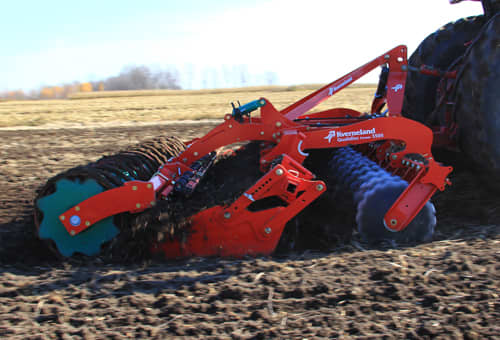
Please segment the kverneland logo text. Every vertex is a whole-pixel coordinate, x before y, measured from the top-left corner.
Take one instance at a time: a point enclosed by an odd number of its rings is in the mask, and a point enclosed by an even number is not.
[[[367,130],[361,129],[353,131],[348,131],[344,132],[339,130],[333,130],[329,131],[329,134],[323,139],[327,139],[331,144],[331,139],[337,137],[337,138],[350,137],[368,135],[374,135],[376,134],[376,130],[377,129],[373,128],[369,130]]]

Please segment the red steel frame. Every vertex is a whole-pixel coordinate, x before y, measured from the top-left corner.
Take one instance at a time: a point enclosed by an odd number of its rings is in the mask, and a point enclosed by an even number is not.
[[[262,107],[260,117],[234,117],[230,114],[226,115],[223,123],[216,127],[203,137],[190,141],[186,150],[180,155],[164,164],[148,182],[134,181],[89,198],[63,213],[60,217],[62,223],[71,235],[77,235],[101,219],[123,212],[139,212],[152,206],[157,199],[166,199],[172,193],[176,178],[191,169],[189,165],[209,153],[223,146],[244,141],[262,141],[269,146],[261,151],[261,170],[267,173],[230,206],[216,206],[192,216],[190,234],[186,240],[170,240],[154,246],[155,250],[164,252],[167,257],[204,256],[214,255],[231,256],[270,254],[274,250],[286,223],[326,190],[323,181],[314,180],[314,175],[301,165],[310,149],[336,148],[351,145],[373,145],[378,142],[386,141],[372,156],[387,169],[406,179],[410,184],[384,216],[384,224],[389,230],[399,231],[404,229],[437,190],[444,190],[451,167],[444,167],[434,160],[431,153],[433,133],[429,128],[417,122],[401,117],[401,113],[407,70],[406,46],[401,45],[309,95],[281,111],[276,110],[272,104],[264,98],[260,99]],[[386,96],[375,98],[372,107],[373,113],[379,113],[378,118],[362,120],[363,114],[355,110],[339,108],[308,114],[309,110],[349,85],[381,64],[389,67]],[[255,201],[272,196],[279,196],[287,205],[260,211],[252,211],[247,208]],[[72,215],[78,215],[83,223],[75,228],[69,221]],[[271,163],[278,157],[284,158],[280,164],[270,168]],[[424,159],[416,161],[408,155],[420,154]],[[337,126],[323,126],[314,124],[338,122]],[[395,152],[389,147],[394,144],[400,145],[399,151]],[[387,111],[383,116],[379,111],[387,103]],[[352,124],[352,117],[361,118]]]

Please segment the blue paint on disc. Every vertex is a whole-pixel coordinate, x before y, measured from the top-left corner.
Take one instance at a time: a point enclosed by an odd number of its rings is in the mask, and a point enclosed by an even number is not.
[[[90,197],[102,192],[105,189],[95,181],[91,179],[87,179],[83,182],[78,179],[71,180],[63,178],[55,183],[55,190],[52,194],[38,199],[36,203],[38,208],[44,215],[39,227],[39,238],[53,240],[58,250],[63,256],[68,257],[76,253],[81,253],[90,256],[97,255],[100,251],[103,244],[111,240],[118,235],[119,230],[113,222],[113,216],[104,219],[94,224],[84,231],[74,236],[71,236],[59,219],[59,216],[67,210]]]

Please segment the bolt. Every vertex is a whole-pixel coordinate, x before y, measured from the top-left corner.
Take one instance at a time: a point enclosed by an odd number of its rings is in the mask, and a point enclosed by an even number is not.
[[[274,132],[272,135],[272,138],[276,138],[276,134]]]
[[[419,165],[417,165],[416,170],[420,170],[421,166]]]
[[[141,204],[139,203],[137,203],[136,206],[136,208],[141,208]]]
[[[80,207],[78,206],[76,206],[75,209],[75,211],[80,211]]]
[[[321,184],[318,184],[316,187],[317,191],[322,191],[324,188],[325,187]]]
[[[281,139],[278,138],[276,141],[278,143],[280,143]]]
[[[71,230],[70,233],[73,237],[76,233],[74,230]]]
[[[392,159],[395,160],[399,157],[396,155],[392,155]]]
[[[90,221],[86,221],[85,224],[87,227],[90,226]]]
[[[135,191],[137,190],[137,186],[133,185],[135,186],[132,186],[132,190]]]
[[[264,131],[262,131],[261,130],[260,135],[264,135]]]
[[[279,120],[277,123],[276,121],[276,127],[278,127],[278,128],[282,126],[282,124]]]
[[[407,65],[402,65],[401,68],[402,71],[407,71],[408,67],[407,69]]]
[[[279,168],[275,171],[276,175],[280,176],[283,175],[284,172],[283,171],[281,168]]]
[[[60,216],[60,218],[63,222],[65,220],[65,216],[63,215],[64,216]]]
[[[265,158],[264,160],[263,158],[261,161],[261,164],[265,164],[266,162]]]
[[[225,115],[225,119],[228,120],[232,119],[231,118],[231,115]]]
[[[263,98],[260,102],[261,105],[265,105],[265,103],[266,103],[264,99]]]
[[[150,189],[152,188],[152,184],[148,183],[150,184],[147,184],[147,188]]]
[[[187,162],[187,158],[183,158],[183,162]]]
[[[229,219],[231,217],[231,213],[229,212],[225,212],[224,214],[224,218]]]
[[[227,127],[232,128],[233,126],[231,124]]]
[[[72,226],[76,226],[75,227],[80,225],[81,221],[80,217],[76,215],[74,215],[70,217],[70,222]]]
[[[388,60],[389,58],[390,60],[390,55],[388,54],[387,53],[384,57],[384,59]]]
[[[198,152],[195,152],[192,154],[196,157],[199,155]]]
[[[153,206],[157,203],[155,201],[151,201],[150,204],[152,206]]]
[[[391,223],[392,226],[398,225],[396,224],[398,223],[396,219],[391,219],[390,223]]]
[[[273,230],[269,227],[266,227],[264,230],[266,234],[270,234],[272,231]]]

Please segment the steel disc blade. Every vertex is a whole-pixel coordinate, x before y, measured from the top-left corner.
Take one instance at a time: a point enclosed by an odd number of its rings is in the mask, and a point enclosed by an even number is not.
[[[425,242],[431,240],[433,235],[436,223],[435,210],[433,204],[428,202],[404,230],[397,232],[392,232],[385,227],[383,221],[385,214],[399,196],[406,188],[408,184],[400,182],[393,182],[391,183],[380,183],[371,190],[365,192],[357,207],[356,221],[358,230],[363,240],[372,243],[376,243],[382,241],[394,241],[397,243],[412,243]]]

